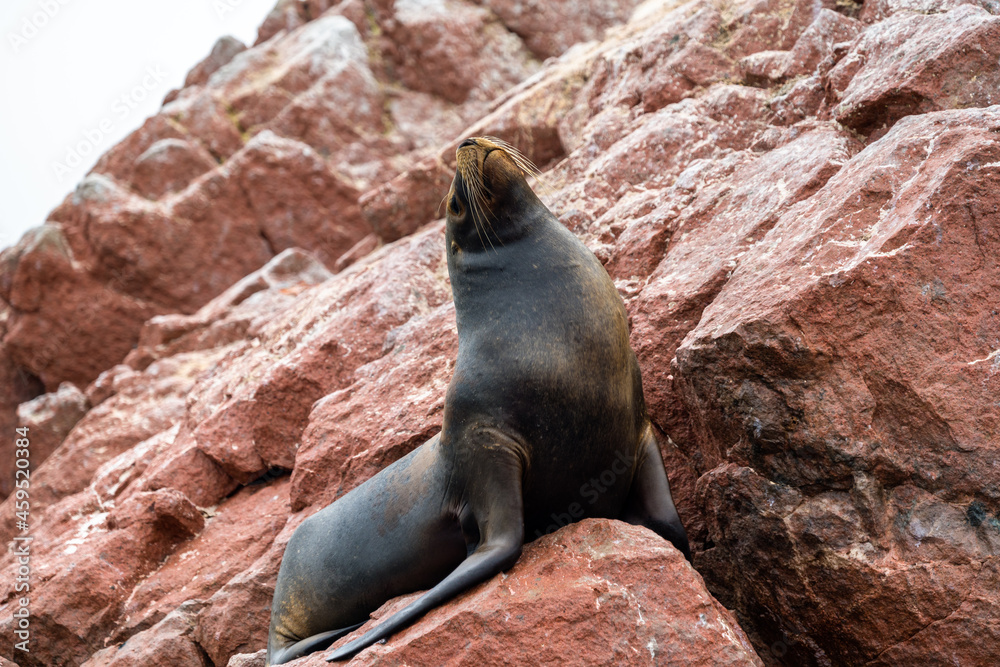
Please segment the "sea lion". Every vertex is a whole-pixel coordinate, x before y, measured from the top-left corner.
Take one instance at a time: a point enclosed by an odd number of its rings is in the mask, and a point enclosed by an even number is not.
[[[326,647],[367,620],[370,613],[395,596],[429,588],[424,595],[359,638],[337,649],[328,660],[342,660],[410,624],[425,612],[514,564],[525,541],[585,517],[615,518],[650,527],[691,558],[686,535],[673,504],[661,456],[645,408],[639,367],[630,346],[626,310],[612,280],[596,257],[541,203],[526,181],[530,166],[511,146],[492,138],[478,137],[463,141],[457,151],[458,168],[447,198],[446,248],[457,319],[459,349],[454,374],[447,390],[441,433],[302,523],[286,548],[276,584],[268,645],[268,664],[275,665]]]

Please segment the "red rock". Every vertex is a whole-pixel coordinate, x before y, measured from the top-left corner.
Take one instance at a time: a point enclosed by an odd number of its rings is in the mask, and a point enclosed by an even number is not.
[[[242,481],[254,479],[273,467],[291,468],[312,404],[326,394],[348,386],[355,369],[383,354],[384,335],[415,315],[439,306],[450,294],[444,278],[443,229],[438,224],[417,235],[388,246],[300,297],[281,319],[272,322],[270,314],[262,318],[259,331],[249,331],[262,342],[223,375],[209,379],[195,391],[194,424],[199,447],[233,477]],[[243,380],[249,372],[258,376],[258,381],[249,387]]]
[[[185,600],[207,600],[236,576],[253,565],[271,546],[272,542],[285,525],[288,517],[288,479],[284,478],[270,485],[257,485],[245,488],[228,498],[212,511],[199,534],[173,551],[156,571],[136,586],[124,604],[123,615],[113,635],[119,642],[141,631],[152,630],[153,634],[159,633],[154,626],[170,616],[172,610],[181,608]]]
[[[281,109],[267,124],[268,128],[279,135],[298,139],[308,144],[322,155],[335,157],[346,174],[360,186],[387,179],[392,172],[385,164],[395,148],[382,135],[385,123],[384,108],[386,100],[366,62],[352,59],[339,69],[321,79]],[[329,109],[338,109],[337,113],[331,114]]]
[[[765,87],[772,84],[781,82],[785,80],[792,63],[790,51],[761,51],[747,56],[739,61],[739,67],[742,78],[750,85]]]
[[[192,315],[168,315],[155,317],[147,322],[140,333],[138,346],[126,359],[127,363],[136,368],[145,368],[154,360],[185,352],[218,348],[244,340],[248,332],[259,319],[262,311],[276,311],[288,306],[301,292],[330,278],[332,274],[312,255],[295,247],[281,252],[262,267],[243,278]]]
[[[300,28],[238,55],[209,80],[210,87],[203,91],[192,90],[192,96],[212,95],[228,101],[241,127],[250,130],[271,120],[297,96],[328,79],[336,80],[346,69],[358,68],[363,72],[368,71],[368,54],[357,28],[345,17],[331,14],[307,23]],[[351,111],[350,103],[342,110]]]
[[[454,175],[437,158],[427,158],[410,170],[362,196],[358,203],[368,224],[382,242],[391,242],[414,232],[425,224],[443,216],[442,198],[446,195]]]
[[[15,364],[7,354],[4,346],[0,342],[0,427],[6,433],[12,436],[16,433],[15,429],[20,426],[16,414],[17,407],[22,403],[30,400],[44,391],[40,382]],[[0,498],[6,498],[15,486],[15,473],[17,457],[15,456],[16,438],[10,436],[0,440]],[[0,301],[0,320],[6,319],[8,313]],[[40,457],[34,456],[34,465],[40,464]],[[0,332],[4,328],[0,324]]]
[[[223,97],[214,90],[195,88],[182,91],[175,100],[165,103],[159,116],[155,117],[150,122],[158,118],[171,127],[183,131],[184,137],[198,141],[219,161],[225,160],[240,149],[246,141],[245,128],[233,114],[231,108]],[[149,148],[145,144],[140,150],[134,151],[127,148],[121,152],[121,159],[126,165],[126,169],[136,157]],[[99,164],[95,171],[107,173]],[[116,179],[121,180],[120,176],[115,172]]]
[[[215,171],[179,197],[167,199],[164,206],[158,206],[123,191],[102,177],[90,176],[80,185],[72,202],[57,212],[69,239],[80,247],[81,261],[87,260],[94,279],[109,283],[115,291],[131,297],[130,301],[146,305],[148,316],[168,309],[190,312],[263,263],[272,255],[255,218],[236,218],[212,207],[206,199],[207,194],[219,196],[216,207],[232,206],[225,196],[235,197],[236,184]],[[202,266],[214,267],[200,281],[191,283],[184,278],[197,274]],[[130,332],[129,348],[134,342],[137,327]],[[137,249],[142,249],[142,261],[135,261]],[[119,356],[105,364],[105,368],[120,360]],[[239,203],[246,201],[241,192]]]
[[[339,168],[363,186],[389,178],[381,174],[394,148],[393,136],[386,136],[387,115],[385,94],[373,70],[368,51],[381,63],[380,47],[376,44],[366,45],[355,23],[338,13],[331,12],[302,28],[240,56],[213,79],[214,94],[231,100],[236,120],[247,133],[255,134],[267,128],[282,136],[305,142],[326,158],[336,159]]]
[[[707,95],[697,101],[683,102],[642,117],[645,122],[590,163],[584,174],[599,183],[587,185],[591,197],[597,194],[601,185],[606,185],[608,198],[621,194],[634,183],[642,183],[649,187],[661,186],[675,178],[691,160],[716,156],[724,150],[740,150],[752,144],[757,130],[762,129],[768,113],[764,105],[765,96],[757,90],[739,86],[714,86]]]
[[[799,38],[790,52],[788,67],[782,74],[790,77],[813,74],[822,61],[832,55],[835,44],[852,41],[863,28],[862,23],[840,13],[824,8],[819,11],[815,19]]]
[[[271,466],[272,461],[265,461],[258,452],[253,437],[253,412],[256,407],[251,399],[234,399],[222,405],[211,417],[200,423],[193,434],[199,449],[223,469],[227,475],[239,482],[245,484],[258,477]],[[292,465],[291,455],[287,455],[272,462],[276,465],[284,464],[286,468]],[[292,442],[287,444],[285,449],[290,451]]]
[[[334,3],[329,0],[279,0],[258,29],[258,36],[255,45],[263,43],[282,31],[290,31],[319,16]]]
[[[39,378],[48,389],[53,391],[65,380],[83,387],[102,370],[126,353],[134,341],[134,333],[143,321],[152,314],[152,308],[108,287],[102,280],[78,269],[78,255],[72,250],[61,225],[48,224],[30,231],[17,246],[5,251],[5,263],[13,269],[5,275],[9,278],[9,301],[13,310],[8,317],[4,345],[14,364]],[[99,324],[103,337],[98,343],[87,332]]]
[[[289,515],[283,529],[275,536],[268,550],[239,575],[231,579],[208,600],[208,606],[199,620],[198,642],[217,665],[225,665],[230,657],[243,653],[253,652],[266,645],[273,591],[283,552],[295,529],[312,511]],[[230,621],[234,618],[240,618],[242,622],[236,625]]]
[[[731,58],[740,59],[759,51],[772,50],[789,51],[822,9],[836,10],[838,6],[832,2],[813,2],[809,0],[757,0],[737,4],[729,11],[732,16],[724,25],[724,31],[720,36],[721,47]]]
[[[826,98],[821,79],[818,75],[803,78],[788,84],[788,88],[779,90],[777,95],[770,100],[769,107],[784,124],[793,125],[810,117],[818,116]]]
[[[210,76],[233,59],[236,55],[245,51],[247,47],[242,42],[235,38],[227,35],[218,39],[207,57],[201,61],[187,73],[184,83],[184,87],[203,85],[208,82]]]
[[[85,490],[101,466],[146,440],[170,428],[184,416],[186,399],[196,377],[216,360],[210,355],[181,355],[152,364],[143,374],[134,374],[123,381],[117,394],[90,410],[75,426],[59,448],[40,465],[31,477],[31,513],[40,520],[48,508],[61,499]],[[9,524],[0,524],[0,531],[8,540],[14,527]],[[10,499],[0,509],[13,512]]]
[[[864,662],[922,652],[923,660],[955,660],[963,664],[988,664],[998,659],[993,640],[973,646],[963,636],[996,637],[989,622],[1000,602],[994,594],[967,593],[995,583],[993,445],[1000,427],[992,401],[996,342],[986,335],[998,315],[984,306],[1000,288],[995,262],[997,237],[982,224],[995,204],[991,187],[1000,151],[997,111],[972,109],[907,117],[845,165],[815,196],[782,216],[759,244],[749,251],[677,351],[674,384],[691,413],[700,449],[738,462],[714,470],[698,482],[713,547],[698,564],[725,594],[722,600],[757,615],[761,643],[784,642],[790,661],[801,664]],[[751,582],[785,581],[780,596]],[[932,646],[929,639],[951,632],[957,641]],[[729,565],[742,562],[737,577]]]
[[[188,496],[200,507],[213,506],[238,488],[239,482],[227,474],[224,469],[202,451],[193,437],[187,435],[178,439],[177,446],[149,461],[146,465],[138,466],[128,472],[135,480],[135,488],[150,491],[166,488],[174,488]]]
[[[120,612],[124,600],[133,586],[158,565],[171,541],[159,533],[154,525],[135,525],[126,530],[94,531],[86,533],[87,539],[76,538],[77,544],[69,543],[58,553],[40,554],[33,550],[33,560],[43,566],[33,568],[31,604],[32,651],[20,659],[22,667],[56,667],[81,664],[95,651],[104,647],[103,639]],[[0,619],[0,628],[8,638],[12,635],[12,620],[5,616]],[[5,585],[4,596],[9,599],[11,592]]]
[[[378,237],[373,233],[363,238],[349,250],[338,258],[333,267],[334,272],[339,272],[378,249],[382,244]]]
[[[156,531],[165,537],[185,539],[197,534],[204,526],[204,519],[188,498],[174,489],[164,489],[157,491],[136,493],[129,497],[126,502],[112,511],[108,518],[108,527],[114,529],[124,529],[134,525],[145,524],[155,527]]]
[[[48,457],[62,442],[71,430],[85,414],[89,408],[86,396],[72,383],[62,383],[56,392],[45,394],[18,406],[17,413],[17,427],[27,428],[30,444],[30,460],[35,463],[34,468]]]
[[[283,549],[289,537],[290,532],[279,547],[273,547],[248,568],[232,579],[209,599],[207,608],[200,614],[196,637],[199,644],[216,665],[226,665],[231,655],[253,651],[266,645],[273,591]]]
[[[256,653],[246,654],[239,654],[232,656],[227,664],[227,667],[265,667],[266,661],[266,649],[262,649]]]
[[[308,506],[323,507],[412,450],[440,431],[446,390],[457,349],[457,338],[453,305],[449,303],[439,307],[426,316],[414,318],[387,336],[385,355],[355,371],[356,383],[318,401],[313,408],[296,457],[292,480],[291,503],[294,512]]]
[[[178,139],[163,139],[155,143],[137,158],[133,166],[131,186],[137,193],[149,199],[158,199],[168,194],[180,191],[196,178],[214,168],[217,164],[208,151],[196,144]]]
[[[90,493],[87,497],[76,495],[61,500],[43,513],[36,513],[32,510],[29,519],[29,533],[32,538],[31,547],[32,554],[43,557],[35,559],[34,574],[46,574],[50,572],[48,554],[82,543],[82,539],[91,533],[93,529],[105,527],[106,521],[106,508],[102,509],[98,498]],[[0,554],[0,560],[4,567],[15,567],[17,560],[12,550]],[[21,536],[21,532],[10,531],[5,537],[5,541],[12,544],[11,539],[15,534]],[[12,579],[5,579],[0,585],[12,587]],[[6,596],[10,592],[9,588],[2,588],[2,595]],[[5,524],[4,529],[10,530]]]
[[[969,5],[962,5],[945,14],[925,16],[900,13],[866,29],[847,54],[827,76],[827,87],[835,93],[837,101],[833,114],[836,119],[866,135],[874,133],[879,137],[901,117],[938,110],[975,106],[987,106],[1000,101],[996,91],[1000,81],[1000,71],[994,65],[1000,57],[1000,19],[982,9]]]
[[[563,115],[571,109],[574,98],[582,86],[584,77],[579,61],[569,61],[544,77],[528,79],[496,101],[497,109],[463,131],[461,137],[485,135],[498,137],[515,145],[536,166],[543,168],[566,154],[558,128]],[[414,232],[424,225],[443,216],[443,197],[447,192],[454,175],[454,153],[460,140],[450,136],[447,145],[433,157],[425,158],[398,176],[363,195],[359,202],[366,220],[381,240],[388,242]]]
[[[349,665],[436,664],[442,655],[450,655],[450,665],[495,664],[499,658],[510,664],[538,664],[597,665],[606,664],[763,665],[731,614],[710,596],[700,577],[674,548],[647,529],[613,521],[591,519],[565,527],[526,546],[523,555],[507,573],[498,575],[432,611],[409,628],[395,634],[385,645],[376,645],[358,654]],[[388,601],[374,616],[383,619],[413,599],[412,595]],[[288,663],[296,667],[317,667],[326,663],[322,652]],[[370,623],[349,636],[353,637],[374,625]]]
[[[632,325],[632,344],[638,357],[646,386],[646,400],[651,419],[688,453],[698,469],[707,469],[718,462],[717,454],[703,448],[693,451],[687,445],[693,440],[688,418],[676,396],[676,381],[669,361],[685,336],[701,320],[703,309],[712,302],[747,248],[760,241],[784,211],[816,192],[858,147],[849,135],[823,124],[755,160],[749,151],[712,164],[695,163],[677,179],[671,192],[646,216],[638,217],[621,233],[621,243],[637,252],[633,257],[614,255],[609,266],[615,276],[630,277],[625,271],[653,271],[639,274],[647,284],[629,305]],[[681,467],[671,469],[671,485],[693,485],[689,470]],[[679,494],[680,513],[685,516],[699,515],[691,494]],[[643,247],[635,236],[651,229],[666,239]],[[665,460],[675,455],[669,446],[665,448]],[[777,188],[764,187],[763,183],[781,183]]]
[[[858,17],[866,23],[871,23],[881,21],[898,12],[907,12],[926,15],[944,13],[966,4],[981,7],[995,14],[999,8],[994,0],[876,0],[862,3]]]
[[[456,0],[441,0],[435,3],[395,2],[391,19],[382,24],[386,36],[394,45],[390,55],[397,75],[404,85],[414,90],[432,93],[458,105],[468,100],[489,101],[535,70],[522,42],[491,16],[487,10]]]
[[[91,407],[98,405],[112,396],[124,387],[128,385],[130,380],[134,378],[137,372],[132,366],[124,364],[117,364],[99,375],[86,389],[86,398]]]
[[[196,225],[218,230],[228,227],[252,230],[258,242],[264,237],[268,251],[275,254],[293,247],[307,247],[329,266],[370,231],[362,221],[357,205],[357,192],[333,171],[321,157],[306,144],[281,138],[267,131],[255,137],[216,174],[200,183],[198,188],[173,206],[172,212],[188,219]],[[248,263],[260,256],[255,252],[246,253],[247,260],[242,258],[239,247],[231,247],[225,255],[239,262],[228,277],[216,259],[216,271],[220,281],[227,280],[225,288],[256,267]],[[237,239],[217,238],[216,242],[233,243]]]
[[[426,154],[438,151],[443,145],[459,136],[466,127],[481,116],[481,104],[477,103],[461,105],[456,105],[432,94],[404,89],[383,89],[385,94],[384,102],[386,115],[383,120],[394,128],[395,140],[392,148],[384,154],[383,168],[390,164],[398,171],[405,171]],[[385,178],[372,179],[373,183],[385,180]],[[406,151],[416,151],[415,155],[410,155]]]
[[[489,0],[486,5],[499,16],[508,29],[520,36],[531,51],[542,59],[560,55],[571,46],[579,42],[601,39],[607,28],[625,22],[629,17],[638,0],[617,0],[613,2],[602,2],[591,0],[585,2],[563,3],[544,2],[537,0],[526,2],[513,2],[509,0]]]
[[[138,633],[131,637],[122,645],[110,647],[95,653],[82,667],[143,667],[153,664],[168,664],[174,667],[213,667],[191,637],[197,615],[204,603],[197,601],[189,601],[180,606],[150,631]]]
[[[178,424],[142,441],[100,466],[93,476],[89,487],[101,501],[113,503],[128,489],[133,492],[137,487],[130,488],[133,482],[145,472],[152,462],[167,452],[176,449],[180,425]],[[159,489],[146,487],[145,491],[154,491]]]
[[[733,60],[708,44],[718,40],[722,27],[722,18],[716,10],[707,6],[692,12],[686,7],[667,7],[670,11],[653,11],[651,16],[645,16],[640,8],[629,26],[634,32],[628,40],[602,48],[584,92],[590,98],[590,108],[595,112],[609,105],[634,106],[641,103],[644,111],[648,113],[693,95],[697,87],[706,86],[734,75]]]
[[[460,139],[470,136],[495,136],[513,145],[538,168],[543,171],[567,154],[559,127],[565,116],[573,111],[576,100],[585,83],[587,68],[591,65],[589,51],[575,57],[568,56],[553,64],[543,73],[530,77],[494,101],[495,109],[464,130],[461,137],[449,142],[439,154],[439,158],[453,174],[456,150]]]
[[[173,139],[184,141],[188,139],[183,126],[179,127],[168,116],[161,114],[150,117],[137,129],[99,158],[90,173],[102,174],[111,178],[122,184],[128,184],[131,179],[133,166],[136,159],[159,141]]]

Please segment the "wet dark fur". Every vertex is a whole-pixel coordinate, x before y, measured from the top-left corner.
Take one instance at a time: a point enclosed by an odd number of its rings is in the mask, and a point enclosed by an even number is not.
[[[530,166],[508,146],[492,138],[472,138],[458,148],[458,170],[448,198],[447,251],[459,333],[459,355],[445,401],[443,432],[301,524],[288,544],[277,581],[268,646],[268,664],[279,664],[328,646],[362,622],[387,599],[417,590],[431,589],[415,602],[332,654],[331,660],[343,659],[407,626],[428,610],[515,563],[524,543],[569,521],[589,517],[617,518],[652,528],[689,556],[688,542],[673,505],[657,445],[645,411],[639,368],[629,345],[626,311],[616,288],[597,258],[544,207],[524,178]]]

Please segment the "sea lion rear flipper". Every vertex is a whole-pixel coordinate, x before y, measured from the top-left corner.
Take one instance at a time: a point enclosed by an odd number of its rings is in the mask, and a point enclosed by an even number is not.
[[[673,502],[662,458],[651,425],[647,425],[641,439],[637,457],[637,467],[621,518],[624,521],[649,528],[672,543],[690,563],[691,559],[690,548],[685,529],[681,523]]]
[[[440,582],[415,601],[361,637],[339,648],[327,658],[328,662],[348,659],[361,650],[388,637],[409,625],[428,611],[492,576],[512,566],[520,555],[523,544],[523,508],[521,483],[523,466],[519,457],[505,448],[487,450],[476,460],[475,481],[467,484],[468,501],[481,536],[478,546],[459,566]]]
[[[313,652],[325,649],[338,639],[362,626],[364,622],[336,630],[322,633],[312,636],[280,649],[275,650],[272,655],[268,656],[268,666],[275,665],[280,665]]]

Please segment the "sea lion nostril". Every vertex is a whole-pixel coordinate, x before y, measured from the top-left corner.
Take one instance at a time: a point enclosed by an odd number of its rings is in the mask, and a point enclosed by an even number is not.
[[[472,146],[476,145],[476,142],[472,139],[466,139],[459,145],[459,149],[468,146]]]

